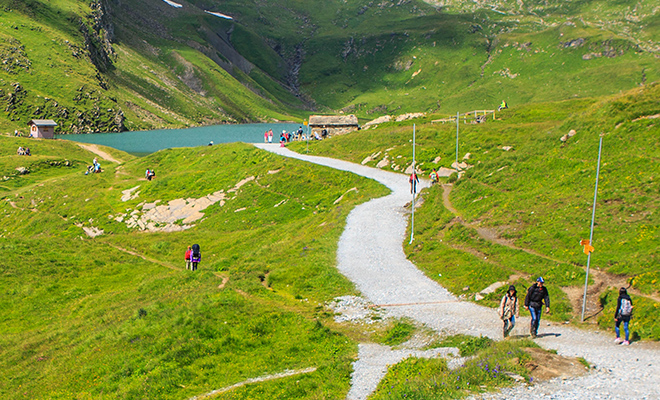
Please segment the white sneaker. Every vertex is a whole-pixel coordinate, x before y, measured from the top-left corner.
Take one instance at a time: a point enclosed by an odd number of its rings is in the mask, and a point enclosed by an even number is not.
[[[623,341],[622,344],[623,345],[625,346],[630,345],[629,341]]]
[[[617,337],[614,341],[615,344],[619,344],[623,342],[623,340],[621,338]]]

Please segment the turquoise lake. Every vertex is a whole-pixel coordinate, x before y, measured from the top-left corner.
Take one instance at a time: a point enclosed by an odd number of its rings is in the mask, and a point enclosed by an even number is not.
[[[144,155],[168,148],[206,146],[212,141],[216,144],[234,142],[256,143],[264,141],[264,132],[273,129],[273,142],[278,142],[279,134],[284,130],[289,132],[297,130],[301,125],[290,123],[263,123],[260,124],[218,125],[192,128],[112,133],[69,135],[56,135],[57,139],[62,139],[80,142],[97,144],[112,147],[136,155]]]

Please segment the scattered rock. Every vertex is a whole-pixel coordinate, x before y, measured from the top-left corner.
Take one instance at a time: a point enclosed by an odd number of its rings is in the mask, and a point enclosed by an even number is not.
[[[561,142],[565,142],[567,141],[569,137],[567,133],[566,135],[563,135],[560,139]]]
[[[363,128],[368,127],[379,124],[389,122],[392,120],[392,117],[388,115],[384,115],[386,116],[382,116],[364,124],[363,127]]]
[[[453,162],[451,166],[455,171],[456,169],[463,170],[467,169],[470,167],[467,163],[463,162],[456,164],[456,162]]]
[[[133,194],[131,193],[140,187],[140,185],[139,185],[132,188],[122,191],[123,196],[121,197],[121,201],[124,202],[134,199],[138,197],[140,192]]]
[[[580,47],[585,43],[585,39],[581,38],[577,38],[579,39],[570,40],[565,42],[560,42],[560,47],[567,48],[576,48]]]
[[[426,116],[426,113],[408,113],[406,114],[398,115],[394,121],[399,122],[411,119],[420,118]]]
[[[511,146],[503,146],[499,148],[504,151],[509,151],[513,149],[513,147]]]
[[[483,299],[485,297],[482,294],[478,293],[476,294],[475,295],[475,301],[479,301]]]
[[[481,291],[480,294],[485,295],[489,294],[494,292],[501,287],[506,285],[508,283],[506,282],[495,282],[486,288]]]
[[[437,164],[441,161],[441,157],[439,156],[437,156],[432,162],[436,164]]]
[[[463,160],[469,160],[471,157],[471,153],[466,153],[462,159]]]
[[[373,153],[373,154],[365,158],[361,163],[362,165],[366,165],[368,163],[377,159],[381,154],[381,152],[376,152],[378,153]]]
[[[574,130],[572,129],[568,132],[567,136],[568,134],[568,137],[572,137],[576,135],[578,133]]]
[[[390,163],[387,154],[376,166],[377,168],[381,168],[386,167]]]
[[[19,167],[15,170],[19,172],[17,173],[20,175],[25,175],[30,173],[30,172],[27,168],[23,167]]]

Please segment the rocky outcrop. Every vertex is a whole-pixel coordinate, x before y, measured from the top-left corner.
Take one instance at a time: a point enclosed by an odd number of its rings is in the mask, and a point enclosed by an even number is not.
[[[113,61],[115,53],[111,43],[114,38],[114,27],[107,12],[106,7],[104,2],[100,0],[95,0],[91,3],[92,13],[86,20],[81,18],[79,28],[84,38],[85,44],[85,48],[92,62],[100,72],[107,72],[113,68]]]

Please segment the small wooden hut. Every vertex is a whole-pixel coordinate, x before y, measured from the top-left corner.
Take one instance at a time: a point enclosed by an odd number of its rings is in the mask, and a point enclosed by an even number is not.
[[[36,138],[40,138],[51,139],[54,137],[54,128],[58,125],[55,121],[51,120],[38,120],[34,119],[36,120],[31,120],[28,124],[30,127],[30,137]]]
[[[312,137],[316,132],[320,136],[325,128],[329,136],[347,133],[359,130],[358,120],[355,115],[346,115],[344,116],[310,116],[309,121],[309,125]]]

